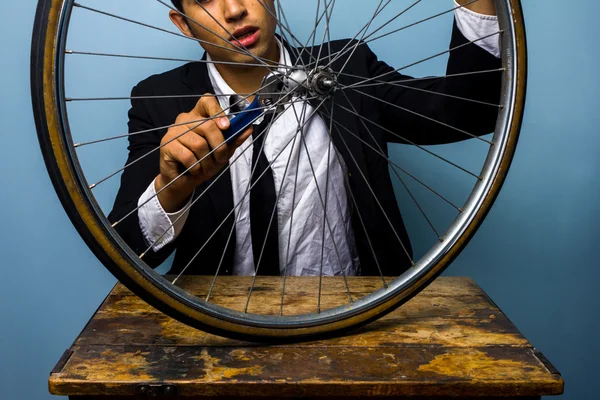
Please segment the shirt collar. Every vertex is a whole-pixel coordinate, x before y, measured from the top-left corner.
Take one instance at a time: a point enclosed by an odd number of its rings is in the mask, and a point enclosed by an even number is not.
[[[229,114],[228,109],[230,106],[230,97],[234,92],[226,82],[218,71],[209,53],[206,54],[207,66],[209,78],[214,90],[216,96],[223,110],[228,110],[224,113]],[[280,51],[279,65],[288,67],[292,66],[290,55],[287,49],[280,40],[279,38],[275,37]],[[250,102],[246,101],[239,104],[242,109],[246,107]],[[286,73],[286,68],[280,66],[279,71],[283,73]]]

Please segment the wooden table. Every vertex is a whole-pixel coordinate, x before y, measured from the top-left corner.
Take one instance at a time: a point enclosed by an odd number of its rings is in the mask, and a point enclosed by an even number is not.
[[[412,399],[468,398],[489,399],[537,399],[544,395],[557,395],[563,393],[563,379],[546,358],[531,345],[483,291],[471,279],[441,277],[406,304],[378,321],[343,336],[327,340],[272,346],[237,341],[214,336],[189,327],[153,309],[118,283],[113,289],[71,347],[67,350],[49,376],[50,393],[77,399],[96,399],[141,398],[164,394],[225,398],[242,397],[326,397],[330,398],[363,397],[395,397],[408,396]],[[359,277],[350,282],[357,287],[375,285],[378,278]],[[262,293],[274,284],[276,278],[264,277],[258,284]],[[236,285],[236,277],[224,277],[230,287]]]

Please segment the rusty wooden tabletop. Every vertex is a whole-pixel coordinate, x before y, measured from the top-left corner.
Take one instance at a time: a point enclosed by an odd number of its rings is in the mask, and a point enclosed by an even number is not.
[[[441,277],[403,306],[373,323],[335,338],[284,345],[268,345],[237,341],[208,334],[185,325],[155,310],[118,283],[49,376],[50,393],[79,399],[128,398],[167,394],[205,397],[326,397],[330,398],[361,397],[392,397],[409,396],[413,399],[453,398],[511,398],[536,399],[543,395],[557,395],[563,392],[563,381],[559,373],[541,353],[532,346],[475,282],[468,278]],[[236,277],[223,277],[220,298],[213,299],[232,308],[245,303],[246,293],[235,289],[248,282]],[[311,307],[314,300],[307,292],[306,278],[290,278],[291,297],[285,301],[299,313]],[[268,291],[277,289],[277,277],[265,277],[257,280],[259,298],[254,302],[264,309],[278,304],[268,305]],[[351,280],[357,292],[371,290],[382,278],[356,277]],[[180,284],[200,294],[208,282],[201,277],[188,277]],[[334,305],[339,292],[332,279],[329,290],[325,284],[324,297]]]

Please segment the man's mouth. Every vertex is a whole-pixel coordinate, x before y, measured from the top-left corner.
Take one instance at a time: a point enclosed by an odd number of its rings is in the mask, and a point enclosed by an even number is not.
[[[260,31],[258,28],[251,26],[247,26],[238,29],[234,31],[229,41],[234,45],[240,47],[249,47],[255,44],[258,40],[260,36]]]

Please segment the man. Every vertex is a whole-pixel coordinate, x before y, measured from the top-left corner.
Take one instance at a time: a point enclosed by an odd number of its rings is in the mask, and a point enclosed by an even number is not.
[[[288,105],[282,113],[264,118],[259,127],[249,127],[235,140],[224,143],[224,133],[231,124],[225,115],[253,100],[242,95],[256,93],[268,72],[278,69],[286,74],[295,64],[298,52],[276,35],[273,0],[174,0],[170,18],[183,34],[198,41],[207,52],[202,60],[144,80],[133,89],[129,126],[131,133],[168,126],[162,130],[130,136],[128,164],[138,160],[125,170],[110,220],[116,222],[139,207],[137,211],[117,225],[124,240],[153,267],[161,263],[174,249],[178,249],[170,273],[259,275],[264,274],[309,275],[398,275],[412,264],[410,244],[394,195],[386,161],[387,141],[426,144],[446,143],[470,138],[459,130],[479,135],[493,131],[497,109],[453,99],[452,95],[493,103],[499,102],[500,75],[486,74],[411,82],[406,85],[452,96],[441,96],[396,85],[374,85],[355,90],[338,90],[310,103]],[[332,71],[345,70],[336,78],[340,86],[358,82],[355,76],[395,82],[406,78],[378,59],[365,44],[332,63]],[[457,10],[450,48],[454,48],[498,30],[492,0],[480,0]],[[500,67],[497,35],[451,51],[447,74],[496,69]],[[348,41],[335,41],[322,49],[324,58],[348,47]],[[310,63],[319,49],[301,54],[303,63]],[[415,112],[457,128],[453,129],[419,116]],[[147,96],[169,97],[157,101]],[[161,149],[140,158],[160,145]],[[334,114],[332,123],[326,114]]]

